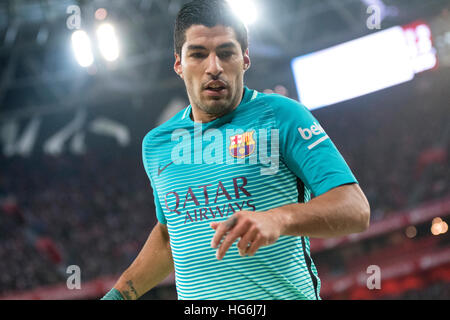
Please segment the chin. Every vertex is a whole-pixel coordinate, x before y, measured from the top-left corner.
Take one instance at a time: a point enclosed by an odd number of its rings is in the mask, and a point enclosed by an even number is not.
[[[204,104],[202,109],[206,112],[210,114],[217,115],[221,115],[225,114],[231,109],[229,101],[224,101],[223,99],[220,99],[210,102]]]

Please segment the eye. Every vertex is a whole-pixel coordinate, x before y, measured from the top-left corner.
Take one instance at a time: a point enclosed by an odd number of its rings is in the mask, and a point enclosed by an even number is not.
[[[190,57],[198,59],[204,58],[207,56],[203,53],[199,52],[195,52],[191,54],[190,53]]]
[[[233,54],[233,52],[231,51],[226,51],[218,53],[219,58],[221,59],[225,59],[230,58]]]

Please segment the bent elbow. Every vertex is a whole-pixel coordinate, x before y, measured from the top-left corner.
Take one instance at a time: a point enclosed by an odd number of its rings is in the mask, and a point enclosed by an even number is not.
[[[354,186],[355,190],[353,200],[353,205],[356,212],[357,212],[355,225],[356,225],[358,230],[355,232],[364,232],[369,228],[370,224],[370,214],[371,210],[370,205],[368,200],[361,189],[360,189],[359,185],[355,184]]]
[[[360,208],[358,223],[358,232],[363,232],[367,230],[369,228],[370,224],[370,207],[368,203],[365,203],[367,204],[363,205],[361,209]]]

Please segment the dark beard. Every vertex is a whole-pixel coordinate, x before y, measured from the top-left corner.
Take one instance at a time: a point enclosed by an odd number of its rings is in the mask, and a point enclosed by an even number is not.
[[[208,106],[208,107],[201,104],[198,104],[198,107],[204,112],[212,116],[217,117],[215,118],[221,117],[232,111],[233,104],[227,105],[220,105]]]
[[[206,106],[204,104],[198,103],[197,106],[204,112],[216,118],[222,117],[223,116],[233,111],[235,107],[239,104],[241,100],[239,100],[239,102],[235,101],[231,101],[229,104],[225,105],[224,104],[220,105]],[[218,98],[212,97],[213,100],[218,100],[221,98]],[[241,98],[242,99],[243,97],[243,93]]]

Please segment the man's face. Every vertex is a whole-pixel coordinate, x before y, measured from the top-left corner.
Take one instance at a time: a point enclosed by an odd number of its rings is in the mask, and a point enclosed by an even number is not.
[[[212,116],[221,116],[233,110],[241,101],[243,90],[243,80],[244,72],[250,67],[250,61],[247,50],[244,54],[232,28],[223,26],[216,26],[211,28],[201,25],[194,25],[186,30],[184,43],[181,52],[181,57],[175,53],[175,63],[174,68],[177,74],[184,80],[191,105]]]

